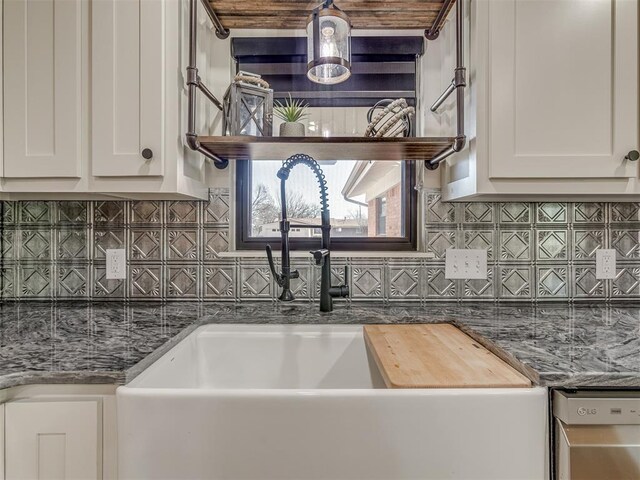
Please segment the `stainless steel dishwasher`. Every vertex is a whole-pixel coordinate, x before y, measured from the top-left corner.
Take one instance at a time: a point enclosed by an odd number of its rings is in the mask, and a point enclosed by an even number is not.
[[[640,391],[578,391],[554,391],[553,399],[555,458],[555,479],[562,480],[640,480]]]

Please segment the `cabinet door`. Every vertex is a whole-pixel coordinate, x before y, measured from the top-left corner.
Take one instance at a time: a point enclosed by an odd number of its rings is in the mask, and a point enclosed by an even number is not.
[[[628,152],[639,148],[638,99],[638,2],[626,0],[487,0],[489,11],[489,87],[487,92],[489,108],[489,176],[493,178],[614,178],[638,177],[638,164],[623,160]]]
[[[86,38],[83,31],[83,11],[87,4],[82,0],[4,0],[3,30],[4,82],[4,177],[81,177],[83,88],[82,79],[82,47]]]
[[[158,176],[163,174],[164,100],[164,71],[163,64],[164,40],[164,0],[93,0],[92,7],[92,141],[93,148],[92,163],[94,176]],[[143,149],[151,149],[153,157],[147,161],[142,155]]]
[[[5,413],[4,405],[0,405],[0,480],[4,480],[5,476],[4,475],[5,470],[4,466],[5,462],[5,453],[4,440],[5,434],[4,436],[5,429],[4,425]]]
[[[101,449],[99,424],[100,420],[100,403],[96,401],[52,401],[50,402],[11,402],[6,404],[6,429],[5,434],[6,478],[11,480],[30,479],[96,479],[100,477]]]

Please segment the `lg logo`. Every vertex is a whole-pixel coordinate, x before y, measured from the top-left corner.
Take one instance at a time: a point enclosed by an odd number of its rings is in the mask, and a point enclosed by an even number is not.
[[[588,409],[584,407],[579,407],[577,410],[578,415],[582,416],[589,415],[593,415],[597,414],[597,409],[593,408],[592,409]]]

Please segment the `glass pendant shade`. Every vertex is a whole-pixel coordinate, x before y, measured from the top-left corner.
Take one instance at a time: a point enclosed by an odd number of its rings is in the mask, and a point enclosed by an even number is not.
[[[307,75],[310,80],[317,83],[326,85],[340,83],[348,79],[351,74],[351,25],[348,17],[345,13],[333,6],[332,2],[328,2],[320,9],[316,9],[309,18],[307,26],[307,48],[308,68]]]

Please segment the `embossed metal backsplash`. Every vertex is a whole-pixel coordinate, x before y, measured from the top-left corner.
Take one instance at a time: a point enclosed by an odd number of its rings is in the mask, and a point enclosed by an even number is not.
[[[435,259],[354,258],[334,260],[336,282],[344,264],[351,265],[351,301],[405,301],[424,302],[448,300],[531,301],[598,299],[640,299],[640,203],[441,203],[439,193],[423,193],[423,250],[435,254]],[[220,256],[229,250],[229,195],[227,190],[212,190],[209,202],[3,202],[1,293],[4,299],[88,298],[119,301],[123,299],[192,300],[271,300],[278,294],[263,255],[255,258]],[[486,248],[488,252],[488,280],[447,280],[444,273],[444,253],[449,247],[466,248]],[[319,269],[307,258],[295,258],[294,263],[301,275],[294,285],[296,297],[301,301],[314,301],[319,291]],[[598,247],[617,250],[618,272],[615,280],[596,280],[595,275],[595,251]],[[105,279],[105,249],[124,248],[127,254],[127,280],[109,280]]]

